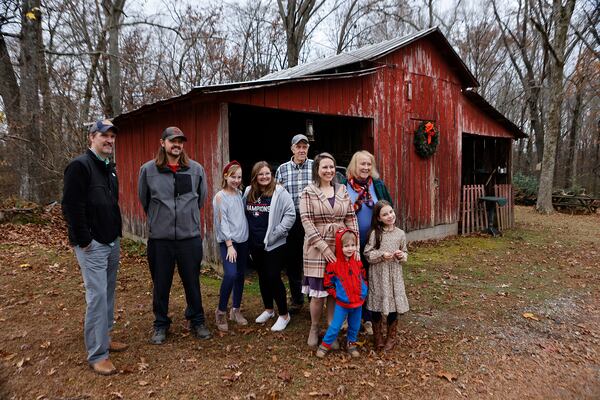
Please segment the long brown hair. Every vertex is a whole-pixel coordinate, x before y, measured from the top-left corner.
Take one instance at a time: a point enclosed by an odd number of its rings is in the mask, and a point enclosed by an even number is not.
[[[247,200],[250,203],[254,203],[259,197],[263,195],[267,197],[271,197],[275,191],[276,185],[275,179],[274,179],[271,166],[265,161],[260,161],[255,163],[251,171],[251,176],[250,187]],[[267,167],[271,173],[272,176],[271,181],[264,190],[261,190],[257,180],[260,170],[265,167]]]
[[[164,168],[168,165],[168,160],[165,148],[161,145],[154,160],[156,164],[157,168]],[[189,167],[189,158],[183,148],[182,149],[178,162],[181,167]]]
[[[369,232],[367,237],[369,238],[373,232],[375,235],[375,243],[374,248],[379,249],[381,245],[381,241],[384,228],[384,224],[378,219],[381,211],[383,207],[388,206],[393,207],[388,201],[384,200],[379,200],[375,205],[373,209],[371,224]]]
[[[312,179],[314,184],[320,187],[321,180],[318,174],[320,164],[324,159],[328,159],[332,160],[335,168],[336,168],[336,162],[334,157],[330,153],[324,152],[317,155],[314,159],[312,167]],[[337,181],[335,173],[334,177],[331,183],[333,187]]]

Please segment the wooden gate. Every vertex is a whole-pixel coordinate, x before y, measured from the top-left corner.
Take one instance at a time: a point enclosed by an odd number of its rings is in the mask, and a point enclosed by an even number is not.
[[[480,197],[485,196],[485,192],[484,185],[466,185],[462,187],[461,210],[461,234],[466,235],[483,230],[488,227],[488,220],[486,210],[485,202],[479,200]]]
[[[515,227],[514,226],[514,198],[513,189],[511,184],[499,184],[494,186],[494,196],[499,197],[503,197],[507,199],[507,204],[501,207],[496,204],[496,213],[498,225],[498,229],[501,231]]]

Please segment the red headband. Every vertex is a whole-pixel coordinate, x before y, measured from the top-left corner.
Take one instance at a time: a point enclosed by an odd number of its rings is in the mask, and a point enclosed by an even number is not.
[[[231,167],[234,165],[241,167],[241,165],[235,160],[233,160],[226,165],[223,170],[223,175],[226,175]]]

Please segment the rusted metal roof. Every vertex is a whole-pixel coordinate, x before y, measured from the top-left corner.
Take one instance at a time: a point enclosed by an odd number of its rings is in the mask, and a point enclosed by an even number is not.
[[[259,82],[291,79],[309,76],[316,74],[325,74],[329,71],[334,72],[342,67],[346,67],[356,64],[359,69],[364,63],[376,63],[381,58],[390,53],[408,45],[424,37],[431,35],[435,43],[440,46],[442,51],[448,55],[451,63],[463,81],[465,87],[478,87],[479,83],[441,32],[438,27],[433,27],[428,29],[422,30],[406,36],[392,39],[360,48],[356,50],[325,58],[272,73],[260,78]]]

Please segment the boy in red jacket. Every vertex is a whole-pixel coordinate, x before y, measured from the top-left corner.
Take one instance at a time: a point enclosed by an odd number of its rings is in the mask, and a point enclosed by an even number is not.
[[[316,353],[317,357],[322,358],[327,354],[338,335],[344,320],[348,319],[348,329],[347,334],[348,342],[347,351],[353,357],[358,357],[359,353],[356,345],[357,335],[360,327],[362,307],[367,295],[367,286],[365,270],[357,254],[358,246],[358,237],[351,229],[344,228],[336,231],[336,261],[328,264],[325,271],[324,282],[324,287],[336,300],[336,304],[333,319],[330,324],[321,344]]]

